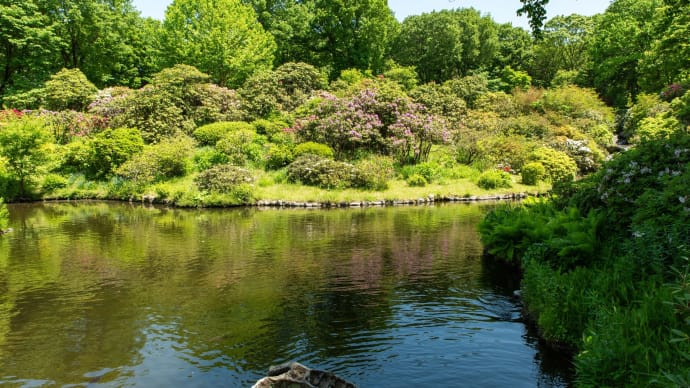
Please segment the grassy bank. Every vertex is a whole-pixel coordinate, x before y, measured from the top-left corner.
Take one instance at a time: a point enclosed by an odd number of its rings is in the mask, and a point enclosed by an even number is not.
[[[532,194],[542,194],[550,190],[550,184],[541,181],[536,185],[524,185],[518,182],[519,177],[515,176],[511,187],[488,189],[480,188],[472,178],[446,179],[420,187],[410,185],[404,180],[394,179],[387,182],[387,188],[380,190],[365,190],[352,188],[336,189],[327,189],[284,181],[284,175],[280,172],[269,172],[253,169],[252,173],[257,176],[256,182],[246,188],[245,192],[213,193],[201,191],[195,185],[196,174],[151,185],[137,187],[117,180],[105,181],[90,181],[79,175],[71,176],[64,186],[50,191],[37,198],[47,200],[76,199],[88,199],[143,200],[183,207],[230,206],[251,205],[264,201],[306,202],[323,203],[398,201],[415,200],[432,196],[436,201],[451,198],[477,198],[519,193]]]

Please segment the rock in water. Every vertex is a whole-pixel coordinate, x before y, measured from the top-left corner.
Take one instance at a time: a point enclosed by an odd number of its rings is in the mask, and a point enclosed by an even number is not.
[[[274,366],[269,369],[268,376],[261,379],[254,384],[252,388],[351,388],[356,388],[355,385],[341,378],[330,372],[310,369],[296,362],[291,362],[277,366]]]

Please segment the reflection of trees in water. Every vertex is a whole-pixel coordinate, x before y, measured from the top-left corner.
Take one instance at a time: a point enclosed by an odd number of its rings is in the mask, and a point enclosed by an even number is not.
[[[451,206],[318,211],[294,210],[258,211],[254,209],[232,210],[174,210],[113,203],[57,203],[11,207],[14,236],[0,243],[0,251],[10,252],[0,268],[0,279],[7,291],[3,296],[0,330],[0,351],[10,348],[15,355],[5,371],[16,376],[56,380],[57,384],[82,381],[85,372],[140,363],[140,351],[146,340],[142,335],[150,323],[146,318],[154,314],[159,322],[176,321],[176,334],[189,352],[201,360],[209,360],[240,371],[265,369],[268,365],[294,356],[295,348],[320,360],[366,351],[366,347],[357,347],[361,333],[383,331],[391,324],[395,292],[418,292],[433,300],[458,284],[458,267],[476,268],[480,248],[474,226],[483,211],[478,207]]]

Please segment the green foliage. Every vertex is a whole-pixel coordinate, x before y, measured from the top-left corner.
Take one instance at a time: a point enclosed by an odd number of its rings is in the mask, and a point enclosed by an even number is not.
[[[442,82],[460,76],[466,75],[472,70],[489,67],[498,47],[498,29],[496,23],[487,16],[482,16],[478,10],[464,9],[436,11],[406,18],[401,25],[400,31],[392,45],[392,55],[396,62],[404,66],[411,66],[416,69],[420,80],[425,83],[433,81]]]
[[[656,0],[617,0],[612,3],[603,14],[596,18],[593,36],[589,51],[592,62],[593,84],[604,100],[611,105],[619,107],[625,106],[640,92],[639,81],[640,73],[639,69],[640,63],[653,40],[652,30],[656,8],[660,2]]]
[[[176,0],[167,8],[163,28],[163,53],[169,66],[174,65],[182,58],[188,64],[196,67],[210,75],[216,83],[222,86],[237,87],[254,73],[270,68],[273,60],[273,53],[276,46],[273,38],[256,20],[255,10],[238,0],[222,0],[213,2],[204,0]]]
[[[334,159],[334,153],[332,149],[327,145],[314,142],[305,142],[299,144],[295,146],[294,151],[294,156],[297,157],[308,154],[330,159]]]
[[[240,122],[218,122],[205,125],[198,128],[193,132],[193,136],[201,145],[210,146],[215,146],[216,143],[230,133],[236,131],[251,131],[255,129],[251,124],[239,121]]]
[[[82,166],[88,177],[92,177],[97,179],[107,177],[118,167],[129,159],[134,155],[142,151],[144,147],[144,143],[139,131],[135,129],[121,128],[116,129],[107,129],[97,134],[91,139],[86,141],[86,146],[89,150]],[[76,165],[73,167],[80,167]]]
[[[254,180],[250,172],[243,168],[227,164],[221,164],[212,167],[202,172],[195,178],[195,182],[199,190],[211,192],[224,193],[230,193],[240,185],[251,184]]]
[[[544,166],[539,162],[531,162],[524,165],[521,170],[521,175],[522,183],[526,185],[535,185],[546,177],[546,170]]]
[[[409,92],[410,97],[416,102],[423,105],[429,113],[441,116],[446,118],[452,123],[459,123],[465,115],[467,110],[466,102],[446,84],[440,85],[436,83],[429,83],[418,86]]]
[[[414,67],[410,66],[399,66],[393,62],[388,64],[390,68],[383,73],[383,77],[398,83],[408,92],[412,90],[416,87],[418,83],[418,79],[416,71]]]
[[[482,188],[486,189],[507,188],[512,187],[512,180],[511,176],[507,172],[500,170],[489,170],[484,172],[478,177],[477,181],[477,185]]]
[[[641,94],[637,96],[635,104],[629,109],[628,109],[624,118],[623,127],[621,131],[621,136],[626,139],[630,139],[634,137],[642,121],[646,118],[653,118],[664,114],[670,111],[670,104],[660,99],[658,95],[646,94]]]
[[[60,189],[67,187],[68,183],[67,178],[57,174],[46,174],[43,178],[41,185],[41,191],[45,193],[49,193],[54,191]]]
[[[279,169],[288,165],[295,159],[295,154],[292,146],[282,144],[270,144],[266,152],[264,164],[267,169],[272,169],[274,170]]]
[[[547,176],[551,182],[568,181],[574,179],[578,170],[575,161],[566,154],[566,153],[546,147],[540,147],[535,150],[529,155],[528,160],[541,163],[545,167]]]
[[[262,161],[263,150],[263,146],[266,142],[265,136],[257,135],[252,125],[245,123],[240,123],[247,128],[236,128],[229,132],[215,144],[216,150],[226,155],[229,159],[230,163],[240,166],[244,166],[248,161],[257,162]]]
[[[502,85],[501,89],[506,92],[510,92],[515,89],[528,90],[531,85],[532,79],[527,72],[516,70],[509,66],[505,66],[501,73],[501,77]]]
[[[353,165],[348,163],[335,161],[331,159],[309,154],[305,154],[295,159],[287,168],[287,177],[289,182],[298,182],[307,185],[316,186],[327,189],[356,187],[362,183],[359,170]]]
[[[437,181],[441,177],[442,173],[442,166],[435,162],[431,161],[432,162],[425,162],[413,165],[407,165],[402,168],[400,172],[403,178],[409,182],[409,178],[414,175],[418,175],[424,178],[426,183],[431,183]]]
[[[50,141],[50,137],[46,130],[43,121],[30,118],[23,118],[0,124],[0,157],[4,158],[5,168],[10,178],[16,180],[19,186],[19,198],[25,198],[29,193],[29,184],[33,182],[49,158],[47,151],[44,147]]]
[[[406,182],[408,186],[415,187],[425,187],[428,183],[427,179],[423,176],[415,173],[406,178]]]
[[[361,188],[380,191],[388,189],[388,181],[394,177],[395,172],[393,159],[389,157],[374,155],[358,161],[355,165],[356,168],[359,172],[357,186]]]
[[[184,176],[187,171],[187,161],[193,149],[194,145],[193,141],[189,138],[181,136],[180,137],[168,139],[157,144],[145,147],[142,153],[134,155],[132,158],[115,170],[116,175],[129,180],[136,184],[146,184],[163,179]]]
[[[193,161],[195,166],[198,171],[204,171],[216,165],[229,163],[229,159],[227,155],[211,147],[203,147],[201,148],[197,148],[195,153],[193,157]]]
[[[44,87],[46,95],[45,100],[46,108],[53,110],[68,110],[83,111],[93,100],[98,90],[86,77],[79,69],[63,69],[51,76],[50,80],[46,82]]]
[[[274,137],[279,138],[284,131],[286,129],[290,127],[288,123],[280,119],[259,119],[252,122],[251,123],[258,134],[267,136],[271,141],[274,141]]]
[[[675,132],[679,130],[681,124],[673,117],[660,117],[649,117],[645,118],[640,122],[635,134],[631,140],[635,143],[663,139],[667,139]]]

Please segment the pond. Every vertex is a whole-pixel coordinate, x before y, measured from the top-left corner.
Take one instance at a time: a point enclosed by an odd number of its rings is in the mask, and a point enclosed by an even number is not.
[[[565,358],[541,348],[534,334],[520,321],[520,308],[510,296],[518,284],[501,269],[483,263],[476,225],[491,205],[455,205],[325,210],[261,210],[254,208],[214,210],[184,210],[105,202],[9,204],[11,233],[0,237],[0,385],[27,386],[127,386],[248,387],[265,374],[269,366],[295,360],[312,368],[330,370],[362,387],[466,386],[481,387],[567,387],[572,373]]]

